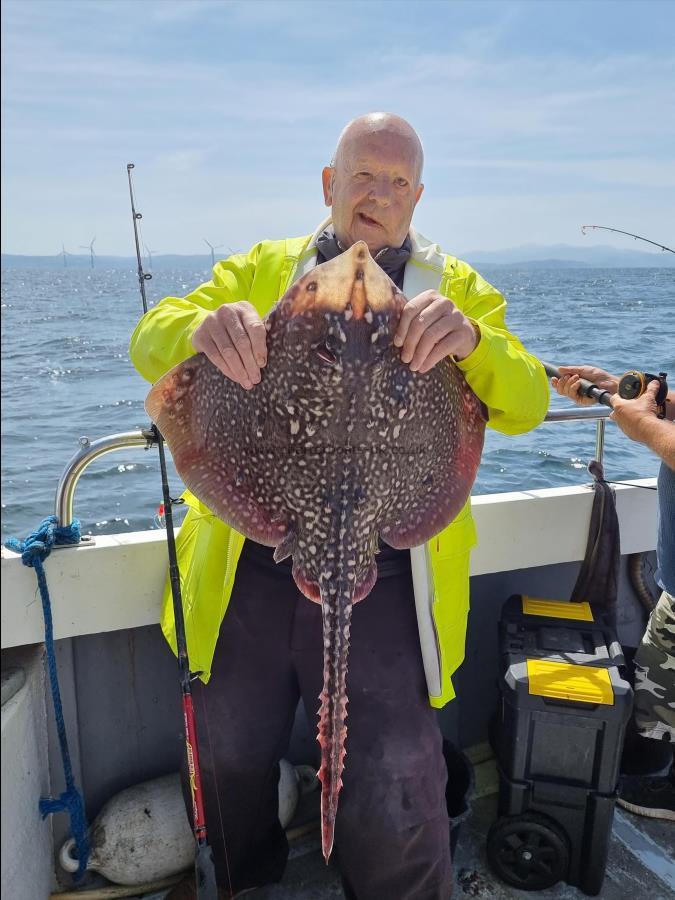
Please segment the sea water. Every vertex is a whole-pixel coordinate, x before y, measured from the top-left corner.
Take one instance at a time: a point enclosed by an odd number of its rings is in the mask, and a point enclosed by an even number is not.
[[[128,342],[141,311],[136,271],[63,269],[6,269],[2,276],[2,534],[23,537],[54,510],[54,496],[61,472],[77,449],[80,435],[92,439],[148,426],[143,404],[149,387],[129,363]],[[529,350],[553,365],[591,363],[618,374],[630,368],[651,372],[666,371],[675,386],[675,269],[513,268],[483,266],[480,273],[505,294],[508,301],[507,324]],[[595,452],[595,422],[546,423],[527,435],[504,436],[488,428],[482,462],[474,489],[476,494],[589,483],[586,465]],[[92,464],[79,481],[73,510],[86,532],[97,534],[161,527],[157,516],[161,491],[157,449],[115,451]],[[659,461],[648,449],[627,439],[613,424],[608,422],[605,447],[606,478],[622,480],[656,475]],[[210,277],[208,270],[158,271],[147,287],[151,305],[166,295],[182,296]],[[552,408],[573,408],[570,402],[551,393]],[[182,484],[172,470],[171,495],[179,495]]]

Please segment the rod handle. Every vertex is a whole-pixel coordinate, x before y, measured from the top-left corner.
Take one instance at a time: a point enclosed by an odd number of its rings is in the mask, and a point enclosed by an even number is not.
[[[600,388],[596,385],[584,379],[580,379],[580,389],[583,394],[610,408],[612,408],[609,392]],[[546,374],[550,377],[561,378],[558,368],[549,363],[542,361]]]

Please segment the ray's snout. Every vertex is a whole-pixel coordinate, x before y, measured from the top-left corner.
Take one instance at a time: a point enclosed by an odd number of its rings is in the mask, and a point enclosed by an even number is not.
[[[339,256],[317,266],[297,282],[289,295],[291,316],[315,313],[339,315],[344,315],[347,321],[368,319],[370,314],[392,313],[404,304],[404,299],[397,287],[373,259],[365,242],[359,241]],[[346,292],[345,285],[350,285]]]

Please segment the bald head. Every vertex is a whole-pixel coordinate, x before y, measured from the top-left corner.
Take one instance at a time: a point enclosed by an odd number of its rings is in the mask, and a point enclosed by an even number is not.
[[[422,193],[423,150],[419,137],[410,124],[395,114],[378,112],[361,116],[353,120],[342,130],[331,165],[324,168],[322,175],[325,202],[331,209],[336,236],[344,247],[349,247],[359,240],[365,240],[372,254],[387,246],[400,247],[409,230],[414,208]]]
[[[414,158],[417,171],[417,182],[421,182],[424,158],[422,145],[419,137],[414,129],[405,119],[392,113],[380,112],[375,112],[360,116],[350,121],[342,131],[339,137],[336,149],[331,161],[331,166],[336,167],[340,164],[345,154],[354,142],[362,141],[366,137],[377,134],[392,141],[408,144],[410,152]]]

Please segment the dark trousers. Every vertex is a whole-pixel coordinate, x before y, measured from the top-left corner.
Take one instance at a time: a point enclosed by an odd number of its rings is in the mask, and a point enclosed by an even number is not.
[[[349,654],[346,759],[336,825],[335,850],[347,895],[361,900],[449,900],[453,881],[445,790],[447,776],[440,731],[428,699],[420,651],[410,572],[379,579],[370,595],[354,606]],[[207,821],[219,884],[236,890],[280,880],[289,850],[278,819],[278,764],[288,746],[298,700],[302,698],[310,724],[316,722],[323,674],[321,608],[299,593],[286,566],[277,567],[248,541],[239,563],[234,590],[221,629],[210,683],[193,682]]]

